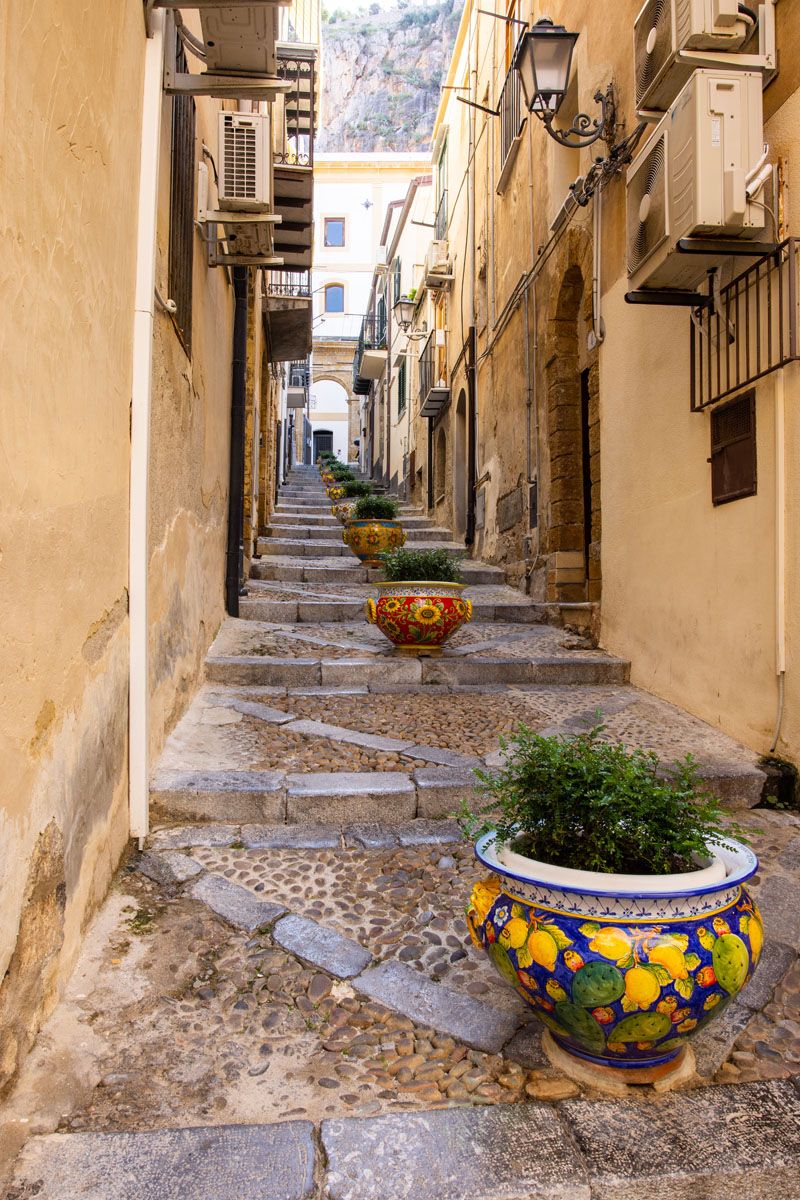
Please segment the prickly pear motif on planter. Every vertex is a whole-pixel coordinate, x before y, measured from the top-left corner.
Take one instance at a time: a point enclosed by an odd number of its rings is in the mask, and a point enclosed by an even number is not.
[[[408,649],[439,647],[464,624],[472,619],[472,602],[460,596],[463,585],[434,582],[428,584],[400,582],[380,585],[381,594],[377,601],[368,600],[366,606],[367,619],[378,627],[383,634],[398,647]]]
[[[391,520],[368,519],[363,520],[347,520],[343,534],[343,541],[366,566],[381,566],[379,555],[384,551],[398,549],[405,543],[406,535],[399,522]]]
[[[493,875],[474,886],[466,913],[472,941],[487,952],[498,973],[523,996],[566,1051],[611,1066],[653,1066],[675,1057],[690,1036],[720,1014],[750,979],[761,954],[764,927],[758,910],[745,888],[739,888],[737,898],[711,917],[636,924],[621,921],[606,925],[581,915],[521,902],[519,898],[504,891],[499,878]]]

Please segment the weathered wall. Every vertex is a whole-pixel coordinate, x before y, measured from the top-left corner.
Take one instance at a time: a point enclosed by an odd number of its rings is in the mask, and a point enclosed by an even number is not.
[[[182,713],[200,677],[204,655],[223,617],[229,456],[233,294],[226,270],[206,266],[206,253],[199,232],[195,231],[193,267],[193,329],[191,357],[186,353],[170,315],[157,311],[154,345],[151,439],[150,560],[149,568],[151,717],[150,748],[154,760],[165,738]],[[163,297],[168,295],[168,263],[172,100],[166,95],[163,102],[157,236],[157,285]],[[203,142],[216,147],[219,102],[201,98],[196,105],[195,159],[199,161]]]
[[[0,602],[4,624],[0,663],[3,686],[0,696],[0,980],[0,1090],[15,1070],[74,959],[83,926],[108,885],[127,834],[127,549],[130,378],[144,28],[139,0],[100,6],[88,21],[80,5],[7,0],[0,8],[0,161],[2,165],[0,370],[2,375],[0,442],[5,451],[0,506]]]

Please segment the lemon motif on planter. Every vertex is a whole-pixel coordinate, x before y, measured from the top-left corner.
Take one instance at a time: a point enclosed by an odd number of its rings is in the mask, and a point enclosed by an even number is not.
[[[631,952],[631,941],[624,932],[614,927],[606,927],[599,929],[589,943],[589,948],[595,952],[610,960],[617,962],[626,958]]]
[[[656,945],[649,953],[649,961],[662,966],[667,970],[672,979],[680,979],[684,980],[688,978],[688,972],[684,954],[678,946],[667,943]]]
[[[749,963],[748,953],[744,941],[736,934],[727,933],[719,937],[714,945],[712,956],[713,967],[717,980],[724,990],[733,995],[739,992],[746,981]]]
[[[572,998],[578,1004],[588,1008],[595,1008],[609,1005],[622,996],[625,991],[625,981],[621,972],[609,963],[595,961],[588,964],[580,969],[574,976],[572,983]]]
[[[656,975],[642,966],[636,965],[626,972],[625,979],[625,994],[629,1002],[640,1008],[649,1008],[660,996],[661,988]],[[628,1039],[634,1041],[649,1040],[647,1037]]]
[[[524,945],[527,935],[529,926],[525,920],[517,917],[512,917],[504,927],[499,936],[499,941],[502,946],[518,949]]]
[[[557,943],[551,934],[544,930],[536,930],[528,940],[528,948],[533,961],[551,971],[555,968],[558,952]]]

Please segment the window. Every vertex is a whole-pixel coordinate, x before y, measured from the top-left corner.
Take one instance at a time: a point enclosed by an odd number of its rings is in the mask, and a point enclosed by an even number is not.
[[[757,493],[755,398],[755,391],[751,390],[743,395],[714,409],[711,414],[711,455],[712,501],[715,506]]]
[[[341,248],[345,246],[345,218],[324,218],[324,247]]]
[[[446,236],[448,220],[447,187],[448,165],[448,148],[447,137],[445,137],[437,162],[436,173],[436,194],[437,210],[434,225],[434,235],[436,239],[442,239]]]
[[[333,283],[325,286],[324,297],[325,312],[330,313],[344,313],[344,285]]]
[[[518,9],[518,0],[507,0],[506,7],[505,38],[505,63],[506,73],[510,70],[519,37],[523,29],[523,25],[516,23],[519,16]]]
[[[172,97],[172,129],[168,272],[168,294],[177,305],[174,321],[187,354],[191,357],[192,325],[192,286],[194,245],[195,103],[191,96],[177,94]],[[179,44],[176,50],[176,71],[183,73],[188,71],[185,51]]]
[[[393,266],[393,304],[399,300],[402,294],[402,274],[401,261],[398,256],[395,260]]]
[[[398,419],[405,410],[407,401],[407,361],[405,357],[401,360],[398,372],[397,383]]]

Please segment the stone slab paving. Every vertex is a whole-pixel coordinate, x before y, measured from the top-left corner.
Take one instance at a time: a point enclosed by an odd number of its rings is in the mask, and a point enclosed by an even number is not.
[[[277,943],[306,963],[318,967],[339,979],[348,979],[360,974],[372,962],[372,955],[356,941],[323,927],[319,923],[297,915],[289,915],[278,921],[273,931],[273,935]]]
[[[254,894],[225,878],[209,873],[192,885],[191,894],[194,898],[200,900],[231,924],[249,932],[271,924],[286,911],[284,905],[258,899]]]
[[[132,1133],[53,1135],[32,1140],[23,1153],[7,1200],[166,1200],[304,1200],[316,1194],[313,1125],[308,1122],[290,1122],[264,1126],[217,1126]]]

